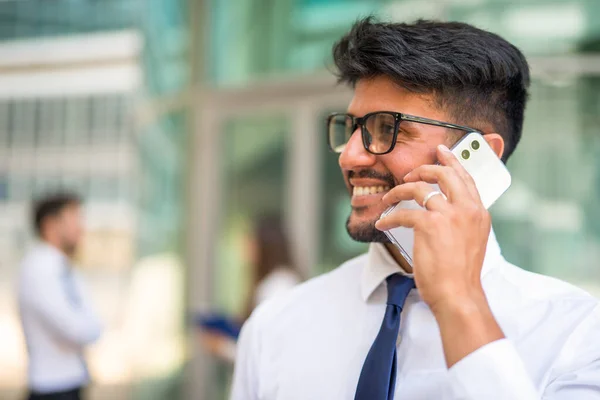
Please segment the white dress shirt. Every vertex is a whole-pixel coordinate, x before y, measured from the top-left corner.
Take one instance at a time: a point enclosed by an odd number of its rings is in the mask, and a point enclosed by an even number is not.
[[[29,358],[28,372],[29,388],[36,392],[45,393],[69,390],[86,384],[90,380],[82,353],[83,346],[96,340],[101,334],[101,325],[88,300],[80,279],[70,266],[69,261],[58,249],[47,244],[41,243],[33,248],[22,262],[18,284],[18,300],[22,325],[26,341]]]
[[[482,282],[490,307],[506,338],[486,345],[468,355],[449,369],[446,365],[438,326],[433,315],[416,290],[411,291],[402,312],[397,351],[396,399],[425,400],[470,399],[499,400],[583,400],[600,399],[600,307],[596,299],[579,289],[556,279],[528,272],[508,263],[502,256],[497,241],[491,233],[482,272]],[[402,271],[382,244],[371,244],[368,253],[347,262],[335,270],[300,285],[284,296],[267,302],[256,310],[242,330],[232,389],[232,400],[353,399],[363,363],[382,323],[387,295],[385,277]]]

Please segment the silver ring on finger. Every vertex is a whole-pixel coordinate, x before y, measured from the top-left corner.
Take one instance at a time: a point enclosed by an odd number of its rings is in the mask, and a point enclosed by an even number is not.
[[[433,197],[437,195],[440,195],[446,199],[446,196],[440,191],[435,190],[430,192],[424,197],[423,201],[422,206],[427,209],[427,204],[429,200]]]

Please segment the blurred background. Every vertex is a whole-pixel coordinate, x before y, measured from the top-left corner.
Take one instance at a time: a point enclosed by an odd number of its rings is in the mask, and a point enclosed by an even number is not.
[[[0,0],[0,399],[21,399],[26,385],[26,355],[16,307],[14,285],[19,261],[34,239],[30,221],[30,201],[37,195],[61,187],[75,190],[85,198],[86,233],[77,259],[108,330],[88,354],[93,380],[91,399],[225,399],[227,394],[232,365],[206,352],[189,320],[190,313],[209,310],[244,315],[251,283],[246,244],[254,218],[267,212],[283,215],[295,263],[304,277],[320,275],[366,249],[350,240],[344,231],[349,205],[335,156],[326,150],[324,115],[345,109],[352,92],[336,85],[329,71],[331,46],[359,16],[374,14],[397,22],[426,18],[463,21],[500,34],[523,50],[530,62],[533,78],[523,140],[508,165],[514,179],[511,189],[492,209],[495,229],[507,259],[529,270],[559,277],[600,295],[600,157],[600,2],[596,0],[48,0]]]

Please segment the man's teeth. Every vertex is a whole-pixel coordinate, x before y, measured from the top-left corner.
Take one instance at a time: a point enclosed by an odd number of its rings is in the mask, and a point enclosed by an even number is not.
[[[391,190],[389,186],[377,186],[361,187],[355,186],[353,189],[353,195],[355,196],[366,195],[375,194]]]

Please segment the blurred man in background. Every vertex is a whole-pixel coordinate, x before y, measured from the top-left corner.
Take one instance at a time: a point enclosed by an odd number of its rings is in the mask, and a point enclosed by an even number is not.
[[[77,196],[66,193],[60,193],[40,199],[34,206],[34,226],[40,240],[28,253],[22,263],[18,285],[18,300],[23,330],[25,336],[29,359],[28,374],[29,399],[60,400],[80,399],[82,390],[89,381],[89,375],[83,355],[84,346],[97,340],[101,333],[101,324],[86,296],[82,283],[73,269],[71,260],[76,250],[83,231],[80,200]]]
[[[346,112],[329,117],[329,147],[340,154],[339,162],[351,199],[347,231],[354,240],[371,243],[368,253],[349,261],[335,270],[293,289],[289,295],[261,306],[242,329],[232,395],[235,400],[280,399],[340,399],[371,400],[411,399],[583,400],[600,399],[600,307],[597,300],[581,290],[558,280],[525,271],[505,261],[491,228],[491,221],[472,179],[448,148],[467,132],[478,130],[499,158],[506,161],[520,140],[529,81],[529,67],[522,52],[499,36],[462,23],[419,21],[413,24],[380,23],[369,19],[361,20],[335,45],[333,53],[340,81],[352,85],[355,94]],[[414,228],[413,265],[407,262],[382,231],[401,226]],[[414,199],[424,208],[398,211],[380,219],[383,212],[393,204]],[[431,189],[433,183],[439,184],[441,192]]]

